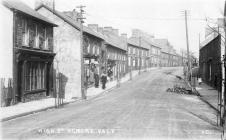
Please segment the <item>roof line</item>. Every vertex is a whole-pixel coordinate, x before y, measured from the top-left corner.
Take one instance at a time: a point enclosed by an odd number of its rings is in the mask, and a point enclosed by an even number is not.
[[[77,29],[80,30],[80,27],[73,25],[75,24],[69,23],[71,22],[67,20],[67,19],[60,15],[60,14],[49,7],[43,4],[40,5],[34,9],[37,11],[43,7],[50,11],[51,12],[59,17],[72,26]]]
[[[68,16],[67,15],[61,12],[54,10],[51,8],[43,4],[42,4],[35,8],[36,11],[43,7],[50,11],[51,12],[62,19],[73,27],[80,31],[80,27],[75,24],[75,21],[70,21],[66,18],[61,15],[62,13],[64,16]],[[89,27],[84,26],[83,32],[94,37],[104,40],[104,38],[94,34],[95,33],[89,33],[91,32],[95,32],[90,29],[87,28]],[[91,31],[86,31],[89,30]],[[69,16],[68,18],[70,18]]]
[[[37,12],[39,13],[22,2],[23,2],[19,1],[18,2],[21,2],[18,5],[20,4],[24,6],[23,8],[26,9],[26,10],[21,10],[22,9],[7,1],[2,1],[2,5],[14,12],[19,12],[36,19],[37,20],[37,19],[45,23],[45,24],[48,24],[54,27],[57,27],[58,25],[57,25],[54,23],[50,21],[47,18]],[[27,12],[26,10],[28,10]],[[28,11],[30,11],[30,13]]]

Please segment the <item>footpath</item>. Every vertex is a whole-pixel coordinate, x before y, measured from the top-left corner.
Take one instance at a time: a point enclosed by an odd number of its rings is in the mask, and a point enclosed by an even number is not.
[[[200,99],[206,103],[212,108],[216,111],[218,111],[218,96],[219,92],[215,89],[212,87],[211,87],[204,83],[203,83],[199,85],[196,85],[196,89],[199,93],[201,95]]]
[[[49,110],[47,109],[55,108],[55,98],[53,98],[49,97],[49,98],[42,99],[28,102],[24,103],[19,103],[15,105],[6,107],[1,107],[0,110],[0,117],[1,121],[5,121],[13,119],[35,113],[42,111]],[[89,100],[96,97],[108,92],[114,89],[117,85],[117,81],[110,81],[112,82],[107,82],[105,90],[102,89],[100,84],[99,88],[92,87],[88,89],[87,90],[87,99],[85,100]],[[83,99],[79,98],[76,98],[76,99],[63,100],[63,104],[67,104],[72,103]],[[123,83],[130,80],[130,73],[127,73],[122,79],[121,77],[120,83]],[[132,72],[132,77],[134,78],[137,74],[138,76],[139,71],[138,70]],[[150,71],[159,68],[150,68],[146,71]],[[145,70],[141,70],[142,73]]]
[[[216,115],[220,115],[220,110],[218,104],[218,98],[220,95],[218,91],[212,87],[211,87],[204,83],[203,83],[199,85],[197,83],[196,88],[196,89],[201,96],[200,99],[204,102],[210,107],[215,110],[216,114]],[[225,133],[226,129],[226,125],[223,127],[221,127],[222,133],[221,138],[222,140],[226,140],[226,135]],[[218,119],[217,122],[219,125],[219,116],[215,117]]]

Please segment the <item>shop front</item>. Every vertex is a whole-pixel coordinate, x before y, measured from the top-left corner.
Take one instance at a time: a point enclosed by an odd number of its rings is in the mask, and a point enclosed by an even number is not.
[[[94,86],[95,82],[95,74],[97,74],[99,78],[100,72],[100,67],[99,60],[99,56],[95,55],[92,55],[88,54],[90,55],[85,55],[84,58],[84,62],[85,78],[86,76],[85,80],[85,84],[87,88]],[[98,81],[99,83],[99,80]]]
[[[42,98],[44,98],[47,96],[52,96],[53,92],[53,61],[55,54],[56,53],[51,52],[39,51],[27,49],[23,49],[21,48],[16,50],[16,63],[15,72],[17,76],[16,85],[17,90],[16,97],[17,101],[20,102],[25,102]]]

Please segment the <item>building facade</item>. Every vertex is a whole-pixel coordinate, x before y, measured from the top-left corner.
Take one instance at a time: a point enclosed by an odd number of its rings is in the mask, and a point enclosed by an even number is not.
[[[148,67],[149,69],[150,63],[149,48],[149,44],[141,38],[139,37],[135,37],[133,36],[128,39],[128,64],[129,68],[131,65],[132,70],[147,70]]]
[[[150,56],[150,67],[159,67],[160,66],[161,58],[161,47],[160,47],[152,42],[151,41],[150,52],[149,50]]]
[[[53,62],[55,55],[53,51],[54,47],[53,38],[53,28],[58,26],[26,5],[19,1],[3,1],[4,8],[10,13],[11,18],[9,23],[13,23],[11,26],[13,30],[12,34],[13,36],[12,40],[7,40],[13,43],[6,47],[13,48],[11,57],[13,57],[12,62],[12,73],[14,92],[13,91],[15,101],[21,102],[26,102],[31,100],[43,98],[53,95]]]
[[[208,41],[203,43],[201,48],[200,51],[199,61],[200,71],[201,77],[203,81],[211,86],[217,88],[219,91],[221,88],[221,81],[222,77],[221,70],[221,39],[219,35],[215,35]]]
[[[81,55],[80,50],[81,46],[80,37],[80,32],[79,23],[76,22],[71,18],[65,14],[56,10],[54,10],[49,7],[45,5],[41,5],[36,8],[36,9],[39,13],[46,17],[50,20],[59,25],[58,27],[54,29],[54,40],[55,46],[54,51],[56,54],[56,56],[54,60],[55,66],[54,68],[57,73],[61,73],[65,78],[66,82],[65,87],[65,99],[70,99],[74,97],[81,97]]]
[[[113,27],[104,27],[101,32],[104,34],[105,38],[106,59],[106,67],[105,67],[108,73],[108,75],[111,79],[112,80],[123,77],[126,74],[127,70],[127,44],[126,39],[120,36],[119,37],[118,30],[116,29],[111,28]]]
[[[103,36],[100,35],[97,31],[97,25],[95,24],[91,24],[86,27],[84,26],[85,31],[83,35],[83,44],[84,54],[85,76],[86,76],[85,83],[89,87],[95,86],[94,85],[95,81],[94,76],[95,68],[97,71],[97,75],[98,73],[99,77],[101,76],[102,68],[105,67],[105,63],[106,63],[104,60],[106,51],[104,45],[104,41]]]

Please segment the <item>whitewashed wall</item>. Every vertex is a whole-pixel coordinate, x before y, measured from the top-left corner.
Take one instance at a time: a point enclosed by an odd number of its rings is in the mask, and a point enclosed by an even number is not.
[[[38,10],[39,13],[45,16],[59,26],[54,28],[54,51],[56,54],[54,61],[54,68],[68,78],[68,79],[65,90],[65,97],[66,99],[70,99],[74,97],[81,97],[81,68],[80,47],[80,33],[79,31],[57,16],[52,14],[51,12],[44,8],[42,8]]]
[[[12,78],[12,74],[13,68],[12,70],[13,58],[13,37],[13,12],[11,11],[7,8],[1,4],[0,5],[0,26],[1,26],[0,31],[0,77],[7,78]]]

